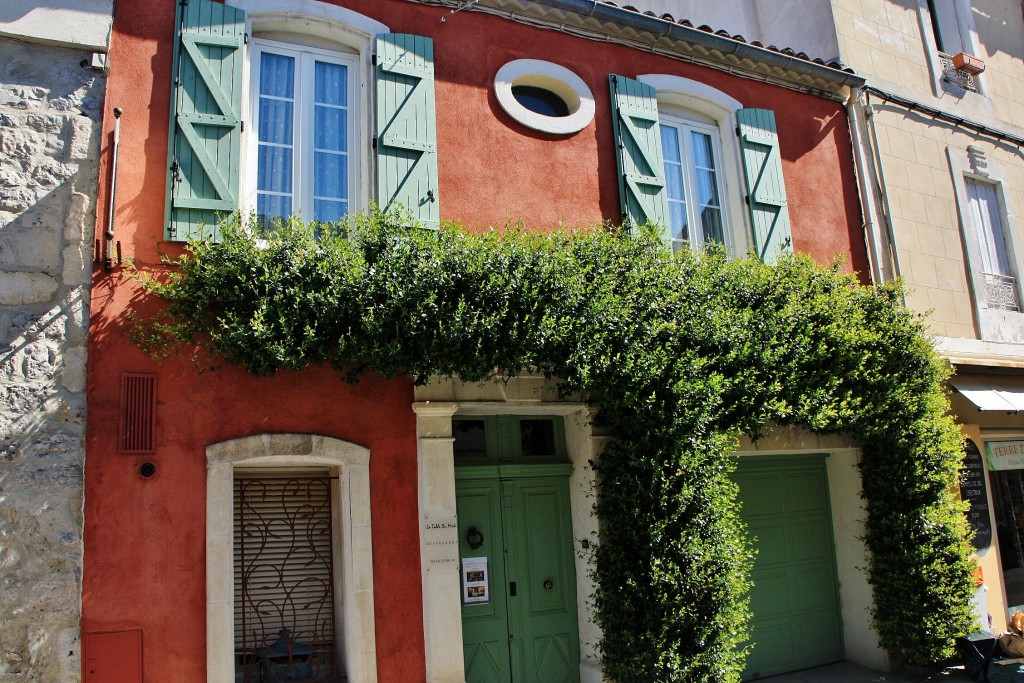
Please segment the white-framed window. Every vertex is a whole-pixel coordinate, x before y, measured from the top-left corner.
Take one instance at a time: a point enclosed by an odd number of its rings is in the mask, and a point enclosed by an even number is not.
[[[739,139],[732,133],[740,126],[736,114],[744,107],[740,101],[705,83],[668,74],[646,74],[636,77],[639,82],[655,87],[668,203],[666,239],[675,251],[686,245],[699,249],[709,245],[720,244],[736,257],[748,251],[751,232],[747,207],[744,203],[745,187],[742,178],[744,160]]]
[[[566,135],[578,132],[590,124],[594,117],[595,107],[593,96],[585,82],[574,73],[564,67],[547,61],[528,59],[519,59],[507,63],[498,70],[494,82],[495,96],[506,113],[518,122],[529,128],[558,135]]]
[[[666,179],[668,214],[666,239],[675,252],[687,247],[696,248],[711,244],[727,245],[727,214],[723,199],[721,140],[717,126],[674,116],[663,116],[659,119]]]
[[[989,157],[989,147],[976,142],[965,149],[950,147],[946,149],[954,191],[964,253],[964,268],[979,342],[1024,343],[1024,314],[1021,310],[1021,275],[1024,271],[1024,251],[1015,217],[1009,209],[1006,194],[1011,173],[1004,165]]]
[[[293,215],[320,222],[337,222],[353,209],[353,200],[357,195],[359,146],[353,142],[360,139],[358,108],[359,72],[355,56],[323,49],[256,38],[252,42],[250,62],[250,107],[255,135],[251,136],[251,157],[255,160],[255,213],[262,226]]]

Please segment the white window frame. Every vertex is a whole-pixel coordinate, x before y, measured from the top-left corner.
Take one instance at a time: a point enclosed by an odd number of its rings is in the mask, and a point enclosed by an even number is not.
[[[372,173],[374,119],[373,97],[374,69],[372,62],[375,35],[391,32],[387,25],[351,10],[316,0],[290,0],[286,4],[276,0],[225,0],[225,4],[246,11],[246,31],[251,43],[264,40],[263,35],[274,39],[286,35],[295,43],[294,48],[304,50],[318,48],[354,61],[354,67],[349,73],[349,86],[356,94],[350,101],[349,177],[354,186],[349,199],[349,213],[366,210],[370,205],[374,184]],[[243,82],[250,91],[244,94],[242,118],[246,123],[242,141],[240,207],[241,215],[245,218],[256,211],[257,164],[256,129],[251,123],[255,121],[252,93],[252,60],[250,52],[244,62]]]
[[[737,136],[733,134],[737,127],[736,111],[745,107],[740,101],[707,84],[674,75],[662,74],[644,74],[637,77],[639,81],[655,88],[660,118],[686,121],[691,125],[696,121],[710,120],[717,133],[713,137],[718,142],[718,176],[723,219],[723,235],[728,253],[735,257],[745,255],[752,246],[752,234],[746,209],[742,177],[742,156]]]
[[[369,464],[370,450],[362,446],[330,437],[307,434],[263,434],[225,441],[207,447],[206,533],[207,679],[208,683],[235,683],[234,616],[234,473],[236,468],[266,468],[327,467],[331,469],[333,482],[331,515],[337,539],[333,544],[335,581],[336,627],[348,681],[352,683],[377,683]]]
[[[568,135],[578,132],[588,126],[594,118],[595,104],[592,93],[584,81],[573,72],[562,66],[546,61],[530,59],[520,59],[506,63],[497,72],[494,81],[494,89],[497,100],[506,113],[518,122],[531,129],[558,135]],[[531,111],[519,103],[512,91],[515,86],[534,86],[550,91],[562,99],[570,110],[568,116],[548,116]]]
[[[730,249],[732,245],[732,237],[729,230],[730,220],[723,182],[722,142],[719,128],[672,112],[659,112],[660,125],[675,128],[678,133],[683,192],[689,231],[688,247],[699,250],[718,243],[709,240],[704,233],[699,208],[699,193],[696,175],[695,155],[690,133],[695,132],[708,135],[711,141],[715,178],[717,186],[722,226],[723,247]],[[665,240],[675,249],[672,225],[666,225]],[[667,195],[669,182],[669,162],[665,159],[666,189]],[[671,209],[666,218],[666,224],[671,222]],[[673,200],[667,197],[670,207]],[[663,146],[666,141],[662,138]]]
[[[358,63],[354,55],[262,38],[256,38],[250,41],[249,59],[252,66],[251,73],[249,105],[252,133],[247,141],[248,156],[255,166],[258,159],[259,135],[260,70],[258,65],[264,53],[291,57],[295,60],[292,159],[292,214],[310,221],[313,217],[315,179],[313,137],[315,107],[313,99],[315,63],[320,62],[347,67],[347,159],[348,175],[347,200],[349,213],[357,209],[352,199],[358,195],[359,147],[358,112],[352,104],[358,104]],[[255,210],[258,194],[256,182],[245,190],[251,195],[251,205]],[[258,167],[252,169],[253,180],[258,179]]]
[[[1024,272],[1024,252],[1015,217],[1010,211],[1006,199],[1008,173],[1004,166],[991,160],[981,147],[966,150],[948,146],[946,151],[952,177],[965,257],[965,266],[978,333],[981,340],[987,342],[1024,343],[1024,311],[1015,311],[988,307],[980,246],[977,241],[973,213],[965,179],[969,178],[987,183],[994,187],[998,203],[998,214],[1001,221],[1007,261],[1015,278],[1016,296],[1019,304],[1023,301],[1021,276]]]

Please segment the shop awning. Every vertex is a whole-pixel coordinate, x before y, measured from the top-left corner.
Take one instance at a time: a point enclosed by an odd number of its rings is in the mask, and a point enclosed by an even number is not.
[[[995,375],[958,375],[950,380],[953,387],[982,411],[1019,412],[1024,411],[1024,378],[999,376]]]

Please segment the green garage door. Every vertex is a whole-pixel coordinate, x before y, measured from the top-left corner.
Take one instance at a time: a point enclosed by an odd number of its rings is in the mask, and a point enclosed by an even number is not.
[[[803,456],[787,457],[759,456],[742,458],[735,476],[740,488],[741,512],[758,554],[752,571],[751,612],[751,635],[752,649],[743,678],[749,679],[789,672],[842,660],[844,655],[825,456]]]

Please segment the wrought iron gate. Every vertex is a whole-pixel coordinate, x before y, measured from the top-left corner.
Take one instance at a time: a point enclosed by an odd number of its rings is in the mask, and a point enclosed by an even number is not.
[[[265,471],[236,474],[234,527],[236,680],[242,683],[305,682],[332,682],[340,680],[335,651],[335,606],[333,586],[331,478],[325,473],[280,474]]]

